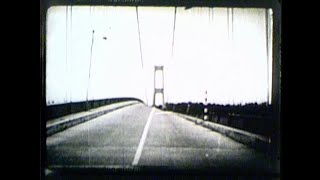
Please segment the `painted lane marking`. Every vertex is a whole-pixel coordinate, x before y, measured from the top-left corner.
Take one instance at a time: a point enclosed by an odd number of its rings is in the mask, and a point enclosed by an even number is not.
[[[159,113],[155,113],[155,115],[161,115],[165,114],[169,115],[173,113],[171,112],[157,112]]]
[[[132,163],[132,165],[137,165],[138,163],[142,152],[143,146],[145,142],[147,135],[151,120],[153,116],[153,114],[155,110],[155,108],[152,108],[152,109],[149,115],[146,125],[145,125],[143,133],[139,143],[139,145],[136,152],[134,159]]]

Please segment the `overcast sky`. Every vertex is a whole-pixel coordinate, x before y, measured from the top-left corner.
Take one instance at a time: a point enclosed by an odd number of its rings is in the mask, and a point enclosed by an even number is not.
[[[149,104],[152,104],[153,93],[154,65],[164,65],[164,89],[166,102],[204,102],[206,90],[208,94],[208,103],[231,104],[258,102],[266,102],[268,97],[271,93],[271,38],[267,41],[267,33],[270,38],[273,30],[266,26],[266,12],[268,12],[269,27],[272,27],[272,12],[265,9],[240,8],[228,8],[193,8],[186,10],[182,7],[177,9],[174,34],[174,7],[138,7],[138,11],[133,7],[98,7],[81,6],[66,7],[61,6],[49,8],[47,16],[47,62],[46,83],[47,105],[83,101],[88,97],[89,100],[119,97],[136,97]],[[140,48],[138,27],[140,27],[141,53]],[[157,83],[161,83],[161,76],[157,76]],[[161,102],[159,97],[155,102]],[[91,58],[91,71],[89,70]]]

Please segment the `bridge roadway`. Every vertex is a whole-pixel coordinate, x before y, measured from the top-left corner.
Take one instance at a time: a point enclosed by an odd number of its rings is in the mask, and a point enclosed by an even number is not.
[[[191,168],[229,169],[244,171],[251,171],[255,172],[260,171],[267,172],[274,167],[268,157],[264,154],[248,147],[229,138],[184,119],[172,113],[149,107],[140,103],[120,109],[53,135],[47,138],[47,160],[49,168],[74,167],[161,167]]]

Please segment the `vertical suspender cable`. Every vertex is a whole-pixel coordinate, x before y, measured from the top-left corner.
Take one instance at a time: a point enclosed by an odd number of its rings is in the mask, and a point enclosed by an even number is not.
[[[268,9],[266,9],[265,12],[265,17],[266,33],[266,46],[267,62],[267,104],[269,104],[269,23],[268,25],[269,21],[268,14]]]
[[[143,61],[142,46],[141,39],[140,26],[139,19],[138,10],[138,6],[136,6],[136,17],[137,21],[138,35],[139,41],[140,57],[142,70],[142,72],[144,68]],[[146,85],[145,87],[145,94],[146,102],[148,105],[147,90]]]
[[[90,55],[89,70],[89,75],[88,79],[87,92],[86,98],[87,104],[88,106],[88,95],[90,83],[91,69],[92,54],[94,39],[94,30],[92,30],[92,39],[91,44]],[[92,21],[91,16],[92,18],[91,13],[91,5],[90,8],[90,18]]]
[[[229,35],[229,8],[227,8],[227,26],[228,38],[228,40],[230,36]]]
[[[176,19],[177,6],[176,8],[175,6],[174,17],[173,31],[172,46],[172,51],[171,55],[173,56],[174,43],[175,33]]]
[[[143,63],[142,48],[141,43],[140,30],[139,19],[138,10],[138,6],[136,6],[136,15],[137,19],[138,31],[139,43],[140,51],[141,63],[143,69]]]
[[[66,58],[66,73],[68,77],[68,6],[66,6],[66,40],[65,38],[66,44],[66,52],[65,56],[66,54],[65,60]],[[65,93],[66,97],[66,103],[68,103],[68,88]]]
[[[235,9],[231,8],[231,21],[232,25],[231,34],[232,40],[233,38],[234,24],[234,10]]]
[[[72,24],[73,26],[72,21],[72,6],[70,6],[70,33],[71,37],[69,38],[71,38],[70,43],[71,41],[70,56],[71,61],[72,59],[72,49],[73,45],[72,41],[73,43],[72,38]],[[68,76],[69,78],[69,93],[70,103],[73,103],[72,102],[72,95],[71,82],[70,80],[72,76],[71,77],[72,71],[71,72],[72,65],[71,67],[71,63],[70,61],[69,72]],[[70,109],[72,113],[72,104],[71,104],[70,108]]]
[[[208,7],[208,11],[209,23],[210,23],[211,14],[210,9],[210,7]]]
[[[90,53],[90,57],[89,72],[89,83],[90,81],[91,73],[91,69],[92,55],[93,46],[94,40],[94,29],[92,32],[92,39]],[[88,98],[88,92],[87,94],[87,100]]]
[[[173,57],[174,44],[175,36],[176,21],[176,18],[177,8],[175,5],[174,16],[173,29],[172,42],[172,46],[171,57]],[[166,101],[168,102],[168,94],[167,97]]]

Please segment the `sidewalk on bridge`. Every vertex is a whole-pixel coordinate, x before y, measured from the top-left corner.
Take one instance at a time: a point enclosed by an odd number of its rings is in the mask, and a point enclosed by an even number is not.
[[[87,121],[115,110],[128,106],[138,103],[138,101],[126,101],[128,102],[123,102],[115,103],[92,109],[88,110],[89,111],[84,111],[53,119],[48,121],[46,125],[47,136],[49,136],[66,129],[79,124]]]
[[[245,131],[238,129],[226,126],[212,122],[207,121],[180,113],[175,113],[179,116],[202,126],[208,128],[212,130],[220,133],[234,140],[244,144],[253,148],[258,149],[264,151],[268,150],[268,148],[270,144],[270,138]]]

